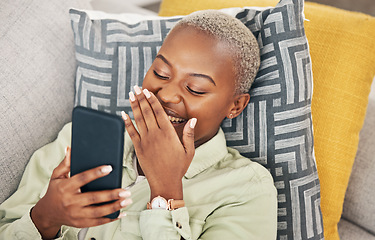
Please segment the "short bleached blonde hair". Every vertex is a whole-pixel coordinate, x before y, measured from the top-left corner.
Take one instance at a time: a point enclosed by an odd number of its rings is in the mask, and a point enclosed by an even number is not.
[[[258,42],[250,30],[239,20],[229,15],[216,10],[203,10],[191,14],[185,17],[176,24],[174,30],[184,26],[189,26],[204,32],[221,41],[228,47],[230,52],[233,56],[234,68],[236,80],[236,93],[239,94],[248,92],[255,78],[260,66],[260,55]]]

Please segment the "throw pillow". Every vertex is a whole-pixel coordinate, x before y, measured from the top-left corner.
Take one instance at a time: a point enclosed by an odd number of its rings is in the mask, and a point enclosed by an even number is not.
[[[251,98],[250,103],[244,112],[234,120],[224,120],[222,127],[226,135],[228,145],[237,149],[245,156],[259,162],[268,168],[273,176],[279,193],[278,230],[278,239],[323,239],[323,231],[320,207],[320,187],[313,152],[311,109],[312,80],[310,56],[303,26],[303,1],[289,1],[283,0],[276,7],[263,9],[253,8],[239,8],[222,10],[244,22],[258,39],[261,51],[261,68],[250,92]],[[124,110],[131,114],[127,95],[132,86],[142,84],[143,77],[151,64],[166,35],[171,28],[181,17],[161,18],[150,17],[148,21],[143,17],[128,14],[112,15],[96,12],[71,10],[72,26],[75,34],[77,62],[78,62],[76,85],[76,105],[81,105],[117,114]]]
[[[346,11],[310,2],[306,2],[304,11],[307,19],[305,23],[306,34],[309,42],[314,80],[314,94],[312,102],[312,108],[314,132],[314,146],[321,188],[321,204],[324,227],[324,234],[326,239],[339,239],[337,224],[340,220],[345,193],[357,149],[359,132],[363,124],[371,82],[375,72],[375,18],[364,14]],[[223,0],[191,0],[187,1],[169,0],[163,0],[161,6],[159,14],[163,16],[180,15],[185,15],[197,10],[208,9],[216,9],[226,7],[259,6],[263,7],[276,5],[278,1],[274,0],[243,0],[234,2]]]
[[[344,200],[359,142],[359,134],[364,122],[372,80],[375,74],[375,18],[364,14],[346,11],[326,6],[309,3],[306,12],[306,17],[311,20],[306,25],[306,30],[311,48],[311,56],[313,64],[314,84],[314,92],[312,106],[316,159],[321,186],[323,219],[326,239],[339,239],[337,225],[341,218]]]

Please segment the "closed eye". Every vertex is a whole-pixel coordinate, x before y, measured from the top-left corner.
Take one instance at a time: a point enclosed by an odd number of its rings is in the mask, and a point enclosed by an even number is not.
[[[169,78],[169,77],[161,75],[154,70],[153,71],[154,75],[159,78],[164,80],[168,80]]]
[[[188,86],[185,87],[188,89],[189,93],[190,92],[197,95],[202,95],[206,93],[207,92],[202,92],[193,90]]]

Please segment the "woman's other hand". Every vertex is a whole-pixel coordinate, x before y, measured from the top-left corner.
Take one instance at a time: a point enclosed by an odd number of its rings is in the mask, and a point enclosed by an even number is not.
[[[137,157],[140,165],[149,183],[151,191],[151,199],[159,195],[167,199],[183,199],[182,179],[191,163],[195,152],[194,141],[194,129],[196,122],[195,118],[190,119],[185,125],[183,132],[182,143],[162,106],[154,94],[145,89],[142,92],[138,86],[134,87],[136,94],[130,93],[130,101],[137,129],[134,126],[128,115],[123,112],[122,114],[127,131],[134,145]]]
[[[102,166],[77,174],[69,178],[70,166],[70,148],[67,148],[66,155],[64,159],[53,171],[47,191],[44,197],[40,199],[31,212],[31,218],[37,228],[44,239],[51,239],[55,237],[62,225],[70,226],[80,228],[90,227],[104,224],[116,220],[103,217],[131,204],[130,192],[120,189],[81,193],[79,188],[94,180],[108,175],[112,170],[112,166]],[[114,202],[98,206],[93,205],[109,201],[114,201]]]

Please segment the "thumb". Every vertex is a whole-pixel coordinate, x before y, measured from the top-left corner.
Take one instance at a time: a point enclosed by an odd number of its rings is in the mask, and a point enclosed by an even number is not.
[[[185,126],[183,132],[183,143],[185,150],[188,155],[188,156],[193,157],[195,152],[194,139],[194,129],[197,122],[197,118],[193,118],[189,120]]]
[[[54,170],[52,174],[51,179],[64,178],[68,178],[68,177],[70,170],[70,159],[71,151],[70,147],[67,147],[65,151],[65,158],[60,163]]]

